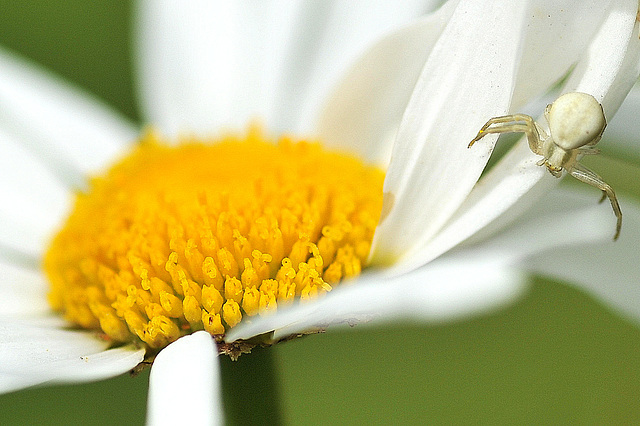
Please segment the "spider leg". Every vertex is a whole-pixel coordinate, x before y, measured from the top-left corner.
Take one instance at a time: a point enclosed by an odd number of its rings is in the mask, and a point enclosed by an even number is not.
[[[603,202],[607,197],[607,195],[606,191],[602,191],[602,195],[599,201],[598,202],[599,204]]]
[[[485,124],[480,130],[476,136],[468,145],[470,149],[476,142],[488,134],[515,133],[525,133],[527,137],[530,147],[535,153],[539,152],[541,142],[538,128],[532,117],[525,114],[515,114],[503,116],[495,117],[489,120]]]
[[[622,223],[622,213],[614,191],[608,184],[603,181],[601,177],[594,172],[579,163],[576,162],[567,172],[580,181],[600,189],[603,193],[602,201],[605,196],[609,198],[612,208],[617,218],[616,231],[614,238],[614,242],[619,237]]]
[[[596,155],[601,153],[601,150],[593,146],[585,146],[578,148],[579,153],[582,155]],[[603,190],[602,195],[598,203],[602,203],[607,197],[607,192]]]
[[[578,150],[581,155],[595,155],[600,154],[601,150],[592,146],[585,146],[578,148]]]

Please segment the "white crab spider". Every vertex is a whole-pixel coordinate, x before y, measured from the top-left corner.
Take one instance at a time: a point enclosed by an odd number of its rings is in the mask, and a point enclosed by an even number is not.
[[[603,192],[602,201],[608,197],[617,219],[616,231],[614,241],[619,237],[622,221],[622,214],[613,189],[598,175],[578,162],[581,155],[598,154],[599,150],[594,147],[600,139],[606,126],[606,121],[602,105],[592,96],[585,93],[573,92],[564,94],[546,107],[545,115],[549,128],[549,135],[529,115],[515,114],[491,118],[480,130],[476,136],[468,145],[468,148],[487,134],[498,133],[522,132],[526,134],[531,151],[543,157],[537,164],[546,167],[552,175],[559,178],[564,170],[575,178],[599,189]]]

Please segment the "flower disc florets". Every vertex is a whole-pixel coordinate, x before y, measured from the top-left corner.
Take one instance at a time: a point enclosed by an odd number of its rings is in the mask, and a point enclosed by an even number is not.
[[[278,142],[268,141],[255,129],[242,138],[228,137],[212,142],[189,140],[175,146],[165,145],[149,133],[134,150],[103,177],[92,179],[89,192],[78,194],[72,213],[47,252],[44,265],[51,283],[50,304],[70,321],[84,328],[99,329],[114,342],[140,340],[153,349],[161,348],[185,334],[204,329],[222,341],[226,330],[256,315],[267,315],[288,304],[321,296],[344,278],[358,275],[366,259],[381,209],[383,172],[348,155],[324,152],[318,144],[281,138]]]

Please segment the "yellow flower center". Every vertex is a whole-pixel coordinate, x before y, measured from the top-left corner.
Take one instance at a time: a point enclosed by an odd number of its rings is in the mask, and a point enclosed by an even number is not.
[[[343,278],[358,275],[366,259],[381,210],[383,172],[347,155],[323,151],[318,144],[281,138],[278,142],[267,141],[259,131],[251,129],[245,137],[226,137],[214,143],[189,140],[178,146],[163,145],[154,135],[146,135],[132,153],[114,166],[104,177],[92,179],[89,192],[78,194],[70,217],[49,248],[44,263],[51,285],[49,303],[70,321],[84,328],[99,329],[114,342],[142,341],[150,348],[160,348],[184,335],[203,328],[222,342],[226,330],[257,315],[267,315],[296,301],[304,302],[324,294]]]

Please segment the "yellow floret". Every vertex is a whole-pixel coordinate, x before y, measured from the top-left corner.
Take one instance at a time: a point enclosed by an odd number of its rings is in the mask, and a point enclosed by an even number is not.
[[[72,322],[84,328],[98,329],[115,342],[139,341],[156,350],[184,335],[202,328],[221,340],[228,329],[259,315],[268,315],[298,300],[310,300],[331,290],[343,278],[357,276],[365,264],[381,208],[383,173],[347,155],[323,151],[318,144],[282,138],[278,141],[267,140],[254,128],[244,138],[228,137],[218,141],[184,141],[179,145],[163,145],[154,134],[146,134],[134,151],[111,169],[105,176],[92,179],[89,192],[78,194],[71,215],[50,246],[43,263],[51,284],[49,303]]]

